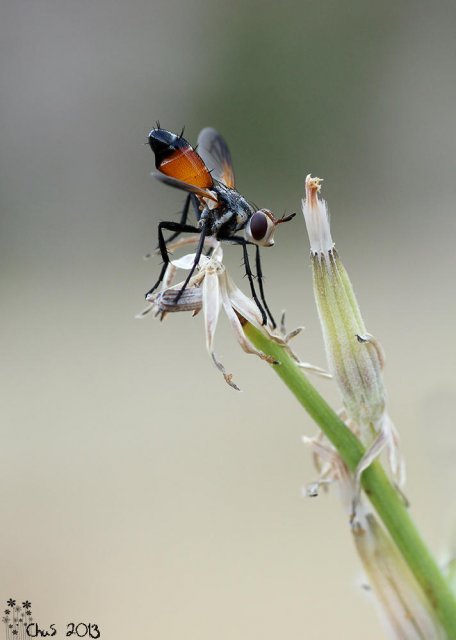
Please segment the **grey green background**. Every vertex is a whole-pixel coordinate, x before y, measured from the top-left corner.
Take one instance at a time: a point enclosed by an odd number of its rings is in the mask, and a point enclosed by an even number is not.
[[[298,211],[306,173],[322,176],[337,246],[354,283],[369,330],[381,340],[387,353],[386,377],[392,415],[401,432],[409,479],[407,490],[417,522],[441,560],[450,549],[454,521],[455,279],[455,4],[450,2],[238,2],[131,0],[5,0],[0,11],[0,143],[2,348],[0,598],[30,599],[40,624],[56,623],[63,638],[65,621],[95,621],[105,639],[156,638],[160,640],[382,638],[382,630],[361,585],[359,566],[336,492],[317,500],[303,500],[300,488],[316,476],[300,437],[316,429],[265,364],[241,351],[224,321],[217,334],[217,353],[244,391],[239,395],[226,386],[205,352],[202,319],[182,315],[163,322],[133,319],[158,271],[160,260],[142,261],[142,255],[154,247],[158,220],[174,218],[183,196],[150,179],[154,158],[143,142],[156,119],[173,131],[183,127],[193,143],[202,126],[216,126],[230,143],[241,193],[278,213]],[[263,251],[267,291],[273,310],[287,309],[289,326],[306,325],[295,346],[304,359],[324,365],[324,354],[312,294],[306,232],[301,214],[278,233],[275,248]],[[225,255],[233,277],[244,287],[239,249],[228,247]],[[316,383],[336,408],[340,402],[331,382]]]

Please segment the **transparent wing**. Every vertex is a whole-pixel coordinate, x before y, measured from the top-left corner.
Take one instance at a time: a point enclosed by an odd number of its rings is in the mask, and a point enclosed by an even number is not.
[[[197,149],[200,156],[211,173],[212,177],[230,188],[234,188],[235,183],[234,172],[230,152],[226,143],[222,136],[214,129],[209,127],[203,129],[198,136],[198,144]]]

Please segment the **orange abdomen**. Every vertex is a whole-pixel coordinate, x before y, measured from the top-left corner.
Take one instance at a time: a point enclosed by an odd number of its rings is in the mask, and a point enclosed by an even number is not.
[[[201,158],[185,139],[171,132],[158,128],[152,130],[149,135],[149,143],[155,155],[155,161],[156,167],[161,173],[186,183],[192,185],[202,188],[209,188],[213,186],[213,180],[209,171]]]

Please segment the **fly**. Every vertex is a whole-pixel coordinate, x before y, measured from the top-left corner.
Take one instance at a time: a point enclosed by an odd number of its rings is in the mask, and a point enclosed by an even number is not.
[[[271,247],[274,243],[273,236],[277,225],[292,219],[296,214],[276,218],[269,209],[257,209],[242,196],[235,188],[234,172],[230,153],[227,144],[220,134],[213,128],[203,128],[198,137],[197,152],[182,136],[161,128],[159,123],[150,133],[148,140],[155,157],[155,165],[158,172],[152,174],[162,182],[188,193],[179,222],[163,221],[158,224],[158,246],[163,262],[159,278],[153,287],[146,293],[146,297],[157,289],[164,277],[169,259],[166,245],[182,233],[195,233],[200,234],[192,267],[174,302],[178,303],[200,260],[206,238],[212,236],[221,241],[228,241],[242,246],[245,269],[253,298],[261,313],[264,325],[269,317],[274,328],[276,324],[265,300],[259,247]],[[257,295],[247,249],[248,245],[254,245],[256,270],[260,299]],[[194,209],[197,225],[187,224],[190,206]],[[173,232],[165,241],[162,231]]]

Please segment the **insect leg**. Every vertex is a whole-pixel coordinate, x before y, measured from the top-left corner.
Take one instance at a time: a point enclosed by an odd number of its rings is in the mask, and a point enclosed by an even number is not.
[[[169,221],[170,222],[164,221],[159,223],[158,228],[158,246],[163,262],[162,268],[157,281],[154,285],[145,295],[146,297],[158,288],[164,277],[167,267],[170,262],[166,245],[167,244],[163,234],[163,229],[177,233],[200,233],[202,230],[192,226]],[[201,243],[201,239],[198,245]]]
[[[254,285],[253,278],[253,274],[250,267],[247,245],[251,243],[241,237],[235,236],[229,237],[229,241],[234,242],[241,245],[243,249],[244,264],[247,278],[248,278],[252,296],[262,316],[262,323],[263,325],[267,324],[267,316],[265,311],[257,296]]]
[[[192,204],[195,211],[196,217],[199,221],[200,214],[198,202],[194,194],[189,193],[186,198],[184,206],[179,223],[181,225],[186,225],[189,211],[190,204]],[[174,240],[182,231],[176,231],[166,240],[166,244],[168,244]]]
[[[189,193],[186,198],[184,206],[181,214],[181,218],[178,224],[182,225],[186,225],[189,211],[190,204],[192,204],[195,211],[196,218],[198,221],[201,214],[199,208],[198,201],[194,194]],[[174,240],[180,235],[181,231],[176,231],[166,240],[166,244],[170,243]],[[151,258],[153,251],[143,256],[147,259]],[[156,247],[155,251],[160,248]]]
[[[204,242],[206,237],[208,224],[207,221],[204,221],[200,230],[200,236],[196,250],[194,262],[186,278],[182,287],[177,295],[175,299],[175,303],[177,303],[188,284],[198,264],[201,257],[204,246]]]
[[[276,328],[276,323],[268,307],[267,303],[265,299],[263,284],[263,275],[261,265],[260,253],[260,249],[258,245],[256,245],[256,268],[261,300],[272,324],[273,328]]]

